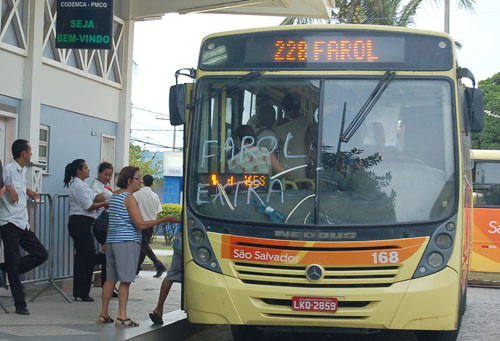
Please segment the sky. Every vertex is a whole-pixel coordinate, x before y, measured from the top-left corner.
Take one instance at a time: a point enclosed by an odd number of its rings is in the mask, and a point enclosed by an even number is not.
[[[276,26],[281,23],[284,17],[207,14],[167,14],[160,20],[139,22],[135,23],[134,50],[134,61],[136,65],[133,76],[132,89],[132,138],[153,144],[135,142],[149,150],[170,150],[163,146],[174,146],[174,131],[168,120],[168,94],[170,86],[175,84],[175,71],[182,68],[196,68],[200,45],[204,36],[213,33],[246,28]],[[475,76],[477,82],[490,77],[494,74],[500,72],[500,45],[498,41],[500,29],[500,0],[477,0],[474,11],[461,10],[457,5],[458,0],[451,0],[450,21],[450,35],[463,46],[458,52],[458,61],[461,66],[470,69]],[[444,8],[430,0],[426,0],[417,13],[414,24],[410,26],[420,29],[439,31],[444,31]],[[181,147],[183,134],[176,127],[175,147]],[[192,82],[188,77],[179,78],[179,83]]]

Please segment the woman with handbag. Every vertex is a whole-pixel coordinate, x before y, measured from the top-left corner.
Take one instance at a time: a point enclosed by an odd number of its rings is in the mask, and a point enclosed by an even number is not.
[[[112,188],[109,186],[113,175],[113,165],[108,162],[103,162],[99,165],[97,178],[93,181],[90,187],[96,194],[102,193],[108,202],[114,192]],[[109,219],[109,215],[108,210],[104,207],[97,210],[97,218],[93,225],[93,233],[95,238],[101,246],[105,244]],[[101,277],[100,284],[101,288],[106,279],[106,265],[105,254],[102,252],[98,252],[96,256],[96,264],[101,264]]]
[[[90,172],[86,161],[82,159],[76,159],[67,165],[65,169],[64,185],[68,188],[70,212],[68,227],[70,235],[73,239],[75,252],[74,257],[73,290],[73,295],[76,301],[80,299],[85,302],[94,302],[93,298],[89,296],[91,286],[93,270],[95,263],[95,249],[94,240],[91,231],[91,227],[97,216],[97,210],[103,207],[109,207],[109,201],[106,201],[102,193],[97,194],[83,181],[89,177]]]

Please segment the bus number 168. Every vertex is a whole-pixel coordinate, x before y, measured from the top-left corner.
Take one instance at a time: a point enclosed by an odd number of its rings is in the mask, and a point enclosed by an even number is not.
[[[399,254],[397,251],[393,251],[389,252],[381,251],[383,252],[374,252],[370,255],[373,257],[373,264],[381,264],[394,263],[398,263],[399,261]]]

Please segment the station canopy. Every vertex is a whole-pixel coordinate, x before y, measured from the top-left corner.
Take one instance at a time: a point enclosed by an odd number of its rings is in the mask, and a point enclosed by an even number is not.
[[[130,0],[130,5],[128,13],[129,19],[138,20],[158,19],[167,13],[177,13],[181,14],[196,13],[242,14],[249,15],[263,15],[312,18],[330,18],[332,7],[335,7],[335,0],[227,0],[150,0],[146,1],[142,0]]]

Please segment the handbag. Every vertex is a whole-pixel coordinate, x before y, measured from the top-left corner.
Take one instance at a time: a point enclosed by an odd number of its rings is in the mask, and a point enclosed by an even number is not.
[[[106,242],[107,232],[109,221],[109,214],[107,210],[104,210],[97,218],[94,222],[93,225],[93,231],[95,239],[102,245]]]

